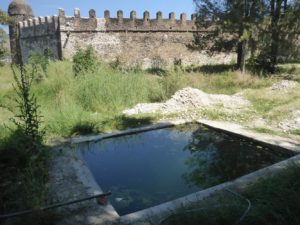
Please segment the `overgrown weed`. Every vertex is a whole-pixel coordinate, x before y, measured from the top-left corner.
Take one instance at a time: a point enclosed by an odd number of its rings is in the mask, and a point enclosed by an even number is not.
[[[5,133],[0,140],[0,170],[1,168],[0,181],[0,210],[1,214],[7,214],[13,212],[26,210],[40,207],[46,204],[47,200],[47,194],[46,183],[48,180],[48,165],[49,155],[47,150],[43,143],[44,133],[41,129],[41,117],[37,100],[31,89],[36,71],[34,68],[26,68],[22,67],[17,68],[13,68],[13,72],[15,83],[14,88],[15,94],[15,101],[17,109],[12,120],[14,127],[10,126],[5,126]],[[39,224],[44,223],[42,218],[49,214],[43,212],[40,216],[34,215],[22,218],[12,219],[13,224]]]

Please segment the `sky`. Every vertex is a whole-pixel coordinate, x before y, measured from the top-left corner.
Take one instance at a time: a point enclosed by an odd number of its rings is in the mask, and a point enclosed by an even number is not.
[[[138,19],[142,17],[144,11],[149,11],[151,19],[155,17],[157,11],[163,11],[163,18],[168,18],[168,14],[171,12],[175,12],[176,18],[179,18],[180,13],[184,12],[188,14],[188,18],[195,10],[193,0],[27,0],[27,3],[33,8],[34,16],[45,16],[58,15],[58,8],[64,8],[67,16],[72,16],[74,8],[80,8],[82,17],[88,16],[88,11],[93,8],[97,13],[97,17],[103,17],[104,10],[110,10],[111,14],[111,17],[116,17],[116,12],[121,9],[124,13],[124,18],[129,18],[130,10],[136,10]],[[11,0],[0,0],[0,8],[6,12]]]

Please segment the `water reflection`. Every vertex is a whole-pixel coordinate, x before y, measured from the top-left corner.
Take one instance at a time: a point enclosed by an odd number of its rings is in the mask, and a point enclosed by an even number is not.
[[[260,168],[281,160],[286,157],[281,154],[242,140],[233,138],[225,134],[210,130],[196,124],[190,124],[171,128],[151,131],[102,140],[96,143],[84,143],[77,146],[97,182],[104,191],[112,191],[113,195],[110,200],[117,211],[121,215],[136,211],[178,198],[222,182],[230,180]]]
[[[274,151],[266,147],[241,139],[231,137],[225,134],[203,128],[200,128],[193,132],[191,139],[185,149],[185,150],[190,152],[190,156],[185,162],[188,169],[183,176],[187,184],[191,186],[195,185],[202,188],[206,188],[224,182],[229,181],[258,169],[271,165],[290,156],[291,154]]]

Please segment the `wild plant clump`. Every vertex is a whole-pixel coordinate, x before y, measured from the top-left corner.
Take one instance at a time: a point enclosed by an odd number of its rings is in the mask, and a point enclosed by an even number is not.
[[[73,67],[72,67],[74,75],[77,76],[82,75],[89,72],[94,72],[96,68],[96,57],[95,57],[93,49],[90,47],[85,50],[79,49],[75,54],[73,57]]]
[[[18,114],[12,119],[17,128],[22,147],[23,147],[24,151],[29,153],[34,158],[38,158],[41,152],[41,148],[43,140],[44,133],[41,129],[42,116],[39,113],[39,106],[37,100],[35,96],[31,91],[31,86],[34,79],[35,73],[35,69],[27,70],[25,67],[21,66],[16,70],[14,67],[13,72],[15,83],[14,88],[17,95],[16,100],[17,106],[19,110]]]
[[[12,67],[14,82],[14,101],[13,106],[17,108],[13,119],[11,119],[16,127],[10,126],[6,126],[7,130],[7,136],[0,140],[0,167],[2,172],[0,175],[0,183],[5,185],[0,186],[0,210],[2,213],[22,211],[25,209],[30,209],[39,208],[47,204],[48,194],[46,185],[49,179],[48,172],[49,167],[48,160],[49,153],[43,143],[45,132],[41,129],[42,117],[39,111],[39,107],[37,99],[33,93],[32,86],[36,71],[29,65],[25,66]],[[34,214],[23,217],[11,219],[7,221],[12,224],[30,224],[35,225],[40,224],[44,224],[45,217],[49,217],[47,213]]]

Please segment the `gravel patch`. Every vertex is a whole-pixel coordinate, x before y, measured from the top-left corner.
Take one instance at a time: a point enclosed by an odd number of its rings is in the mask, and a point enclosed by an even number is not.
[[[298,82],[287,80],[284,80],[280,81],[271,86],[270,89],[275,91],[278,90],[285,90],[290,89],[296,87],[297,83]]]
[[[295,110],[293,113],[293,118],[292,120],[288,120],[284,121],[279,124],[279,127],[285,131],[298,130],[300,130],[300,110]]]
[[[184,112],[190,110],[209,108],[215,106],[219,106],[225,109],[234,111],[247,108],[251,106],[251,103],[247,100],[240,94],[232,95],[220,95],[208,94],[198,89],[187,87],[176,92],[170,99],[163,103],[144,103],[136,105],[134,108],[124,110],[122,114],[128,115],[132,115],[150,113],[155,113],[168,114]]]

